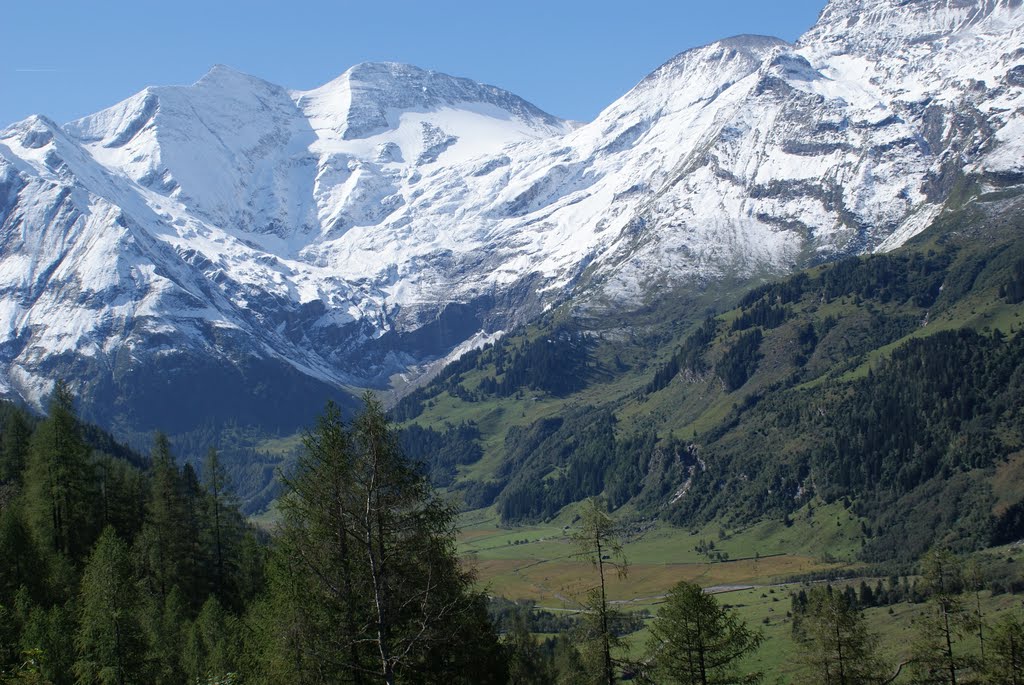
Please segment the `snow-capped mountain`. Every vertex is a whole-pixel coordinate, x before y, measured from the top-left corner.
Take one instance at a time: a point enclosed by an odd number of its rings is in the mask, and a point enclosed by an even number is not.
[[[0,131],[0,390],[38,403],[61,374],[87,387],[95,418],[135,427],[168,424],[159,408],[173,400],[184,427],[205,417],[243,415],[270,426],[285,425],[340,387],[378,385],[572,298],[582,306],[630,306],[673,286],[779,273],[835,256],[897,247],[970,192],[1024,184],[1024,118],[1019,100],[1024,82],[1024,11],[1019,0],[832,0],[814,27],[794,45],[760,35],[729,38],[676,56],[585,125],[563,121],[500,89],[400,64],[361,64],[312,91],[292,91],[219,66],[190,87],[151,87],[114,107],[62,126],[36,116]]]

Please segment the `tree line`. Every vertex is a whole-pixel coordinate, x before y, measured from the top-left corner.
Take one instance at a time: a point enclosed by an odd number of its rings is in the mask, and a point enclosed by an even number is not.
[[[391,411],[392,418],[401,422],[414,420],[439,396],[445,392],[466,402],[478,402],[487,398],[519,396],[525,391],[534,391],[562,397],[587,387],[592,362],[590,352],[593,342],[589,336],[563,324],[539,337],[531,339],[504,338],[467,353],[445,367],[439,376],[424,387],[419,388],[402,398]],[[473,388],[464,383],[464,375],[473,371],[484,372]]]
[[[708,468],[694,473],[694,487],[664,515],[681,526],[730,514],[756,518],[766,515],[789,516],[817,496],[830,503],[847,497],[854,514],[867,518],[861,555],[865,560],[912,560],[922,555],[936,539],[949,532],[957,550],[976,549],[1024,537],[1024,517],[1018,501],[993,516],[994,493],[982,474],[1014,453],[1024,444],[1024,414],[1021,409],[1024,357],[1024,339],[963,329],[940,332],[902,344],[860,376],[844,383],[815,387],[771,387],[750,397],[702,439],[701,452]]]
[[[80,423],[73,413],[71,393],[58,383],[45,420],[37,421],[18,409],[5,405],[0,462],[0,673],[10,682],[67,683],[178,683],[205,678],[208,673],[231,671],[240,657],[241,631],[237,618],[264,587],[265,543],[239,512],[215,449],[208,453],[201,476],[191,466],[177,467],[165,436],[157,433],[150,458],[143,459],[118,446],[108,452],[92,448],[89,443],[108,448],[116,444],[106,436],[96,441],[97,430]]]
[[[862,583],[859,597],[849,585],[842,593],[831,586],[818,585],[793,597],[793,639],[803,648],[797,682],[818,685],[884,684],[897,682],[936,685],[978,684],[1016,685],[1024,681],[1024,617],[1017,608],[1006,611],[994,621],[988,621],[982,610],[977,582],[959,558],[947,549],[938,546],[921,559],[921,589],[925,606],[916,619],[906,658],[898,663],[886,663],[880,656],[881,638],[867,626],[862,609],[879,596]]]
[[[593,567],[571,627],[542,614],[530,620],[528,608],[506,607],[500,620],[455,548],[456,510],[432,488],[422,464],[407,457],[380,404],[367,395],[362,412],[348,420],[331,404],[305,437],[303,454],[284,478],[278,525],[269,537],[245,523],[215,452],[211,450],[201,471],[177,464],[166,436],[156,434],[149,458],[122,459],[91,448],[66,386],[58,385],[46,419],[38,421],[5,405],[0,446],[0,682],[69,684],[188,683],[554,683],[584,685],[625,681],[657,683],[756,683],[765,675],[748,669],[746,660],[765,640],[734,612],[689,582],[674,587],[652,621],[645,651],[627,658],[621,637],[637,628],[637,617],[622,614],[607,596],[609,579],[628,576],[621,525],[610,516],[606,499],[586,499],[571,540],[576,556]],[[907,667],[920,682],[1016,682],[1021,676],[1022,623],[1016,614],[984,629],[984,654],[968,646],[985,621],[960,594],[967,587],[955,556],[941,551],[923,562],[932,613],[920,620],[920,640]],[[889,669],[877,659],[877,645],[850,594],[817,589],[793,605],[808,683],[884,683]],[[539,642],[532,634],[541,623],[563,630],[556,639]]]

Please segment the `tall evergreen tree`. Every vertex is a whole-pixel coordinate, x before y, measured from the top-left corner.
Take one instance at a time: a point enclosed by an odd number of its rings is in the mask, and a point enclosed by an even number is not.
[[[817,586],[810,591],[797,637],[802,653],[802,681],[810,685],[875,685],[884,681],[882,665],[877,656],[878,638],[867,629],[863,614],[847,594],[836,592],[830,587]]]
[[[735,612],[720,606],[714,596],[703,592],[699,585],[683,581],[672,588],[651,626],[649,653],[651,660],[655,665],[655,682],[685,685],[722,685],[760,682],[762,673],[741,673],[736,665],[739,659],[757,650],[764,638],[761,633],[750,630]]]
[[[190,589],[192,577],[188,563],[190,556],[189,528],[182,481],[170,450],[170,445],[166,435],[158,432],[155,436],[150,471],[150,490],[145,509],[146,521],[136,541],[136,552],[143,577],[158,607],[163,607],[171,591],[176,587],[186,590]]]
[[[347,429],[336,406],[330,405],[306,440],[306,451],[285,484],[286,492],[281,501],[282,524],[274,549],[264,627],[272,645],[263,666],[275,677],[310,682],[394,683],[398,679],[417,682],[467,682],[466,665],[451,661],[451,647],[461,641],[495,642],[494,636],[466,626],[479,626],[479,599],[470,592],[471,576],[461,569],[454,547],[454,510],[436,497],[422,474],[401,455],[380,403],[367,395],[363,411]]]
[[[79,599],[79,619],[75,642],[78,658],[74,667],[78,682],[84,684],[123,685],[145,681],[146,639],[139,619],[141,602],[136,585],[128,547],[117,535],[112,527],[107,527],[98,540],[84,570]]]
[[[73,398],[67,385],[58,381],[49,406],[49,416],[37,428],[31,438],[25,480],[27,511],[30,524],[42,546],[78,561],[84,557],[96,535],[93,483],[88,448],[82,440],[78,421],[73,412]]]
[[[918,638],[913,650],[912,669],[915,683],[931,685],[962,685],[975,675],[979,668],[979,660],[969,651],[964,643],[968,637],[977,633],[977,620],[973,612],[965,606],[960,594],[965,589],[961,561],[946,548],[934,548],[922,560],[922,571],[926,590],[930,595],[928,608],[917,622]]]
[[[594,656],[590,661],[596,682],[611,684],[616,680],[615,663],[612,652],[620,642],[613,629],[618,617],[608,601],[607,592],[608,574],[615,573],[620,578],[625,578],[628,572],[628,562],[623,553],[623,546],[620,527],[608,513],[604,501],[592,496],[581,505],[579,528],[572,537],[578,556],[591,562],[598,574],[598,584],[589,591],[583,603],[585,612],[584,639],[587,645],[584,654],[590,653]]]
[[[1024,620],[1018,612],[1006,613],[995,625],[990,633],[988,653],[985,664],[985,671],[987,682],[993,685],[1024,685]]]

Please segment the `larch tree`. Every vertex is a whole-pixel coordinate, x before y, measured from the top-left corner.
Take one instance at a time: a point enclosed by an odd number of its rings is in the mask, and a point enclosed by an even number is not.
[[[985,667],[986,682],[996,685],[1024,685],[1024,621],[1019,612],[1008,612],[997,621],[990,632]]]
[[[203,467],[203,484],[206,492],[207,502],[205,509],[206,520],[204,530],[213,588],[220,601],[233,605],[238,603],[236,583],[232,582],[239,544],[242,534],[242,523],[237,512],[237,502],[232,492],[226,471],[215,448],[209,448]]]
[[[756,683],[763,679],[760,672],[742,673],[738,666],[738,660],[757,650],[764,638],[761,633],[750,629],[734,611],[721,606],[713,595],[705,593],[700,586],[683,581],[672,587],[651,626],[648,655],[648,662],[653,664],[654,682],[684,685],[720,685]]]
[[[337,406],[330,402],[313,430],[304,437],[304,449],[292,474],[284,478],[285,491],[278,504],[281,517],[269,570],[270,595],[264,606],[263,628],[267,645],[264,670],[274,678],[298,678],[311,683],[330,682],[369,683],[374,672],[366,630],[369,620],[365,601],[359,601],[365,590],[355,554],[357,541],[354,520],[357,503],[351,490],[354,467],[350,436]]]
[[[44,561],[39,553],[29,528],[20,510],[14,507],[0,508],[0,557],[3,561],[0,565],[0,606],[12,607],[16,596],[20,589],[24,588],[32,598],[38,600],[44,592],[45,570]]]
[[[154,437],[150,468],[151,478],[149,494],[145,508],[146,521],[136,541],[136,552],[147,586],[162,608],[173,588],[189,591],[192,584],[190,562],[191,554],[190,529],[182,480],[171,453],[169,440],[163,433],[157,432]]]
[[[923,685],[961,685],[979,671],[980,661],[965,644],[968,638],[978,633],[977,619],[973,611],[966,607],[960,595],[965,586],[961,561],[946,548],[935,548],[926,554],[921,563],[925,589],[930,596],[927,608],[917,622],[918,636],[913,647],[911,665],[914,682]]]
[[[98,519],[94,514],[90,451],[82,439],[79,423],[73,412],[73,399],[68,385],[58,381],[49,405],[49,416],[37,428],[31,437],[25,479],[26,498],[29,521],[41,545],[72,560],[82,560],[98,532],[92,522]]]
[[[623,552],[622,532],[620,526],[609,514],[603,500],[593,496],[583,502],[580,513],[579,529],[572,535],[577,557],[590,561],[597,572],[597,585],[587,591],[583,604],[586,620],[583,627],[584,655],[591,657],[588,661],[596,681],[610,685],[616,681],[616,664],[611,652],[621,644],[614,629],[620,617],[609,604],[607,588],[611,574],[623,579],[628,575],[628,562]]]
[[[271,647],[263,667],[275,677],[300,678],[305,682],[394,683],[398,680],[420,682],[483,682],[473,670],[474,648],[496,646],[496,637],[481,629],[486,623],[479,597],[471,591],[472,575],[462,569],[455,549],[455,510],[436,496],[420,469],[402,456],[381,404],[368,395],[362,412],[346,427],[339,409],[331,404],[305,441],[305,451],[292,474],[285,479],[285,493],[280,502],[282,521],[275,543],[263,629]]]
[[[530,632],[527,621],[529,610],[518,606],[511,616],[511,625],[504,637],[503,645],[508,655],[508,665],[510,681],[519,685],[546,685],[556,681],[552,662],[538,643],[534,635]]]
[[[802,652],[802,666],[801,681],[810,685],[877,685],[885,681],[884,668],[877,656],[878,638],[869,631],[862,613],[846,594],[835,591],[830,587],[815,586],[810,592],[796,638]]]
[[[203,605],[199,614],[186,631],[185,644],[182,662],[189,682],[198,683],[208,683],[227,678],[231,674],[238,674],[242,653],[241,622],[222,607],[215,596],[210,596]]]
[[[123,685],[145,681],[146,638],[139,617],[141,603],[127,545],[119,539],[113,528],[107,527],[101,535],[94,548],[83,573],[79,598],[79,626],[75,636],[75,644],[78,655],[74,668],[79,684]]]
[[[20,483],[27,459],[32,429],[25,414],[20,408],[12,407],[8,411],[3,423],[0,439],[0,483],[7,482]]]

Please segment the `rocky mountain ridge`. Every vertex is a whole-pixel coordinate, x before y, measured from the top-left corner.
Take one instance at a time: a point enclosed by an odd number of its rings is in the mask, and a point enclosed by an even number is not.
[[[945,211],[983,193],[1012,192],[1024,181],[1020,104],[1024,75],[1024,11],[1017,0],[832,0],[814,27],[794,45],[764,36],[739,36],[687,51],[661,66],[587,125],[563,121],[500,89],[400,64],[360,64],[321,88],[295,92],[219,66],[191,87],[152,87],[113,107],[64,126],[36,116],[0,131],[0,390],[39,406],[57,376],[68,377],[95,399],[85,415],[104,424],[146,430],[169,399],[181,400],[180,426],[233,416],[271,427],[301,420],[266,403],[302,408],[351,387],[384,387],[415,376],[430,362],[517,325],[562,302],[590,310],[636,306],[675,287],[704,287],[724,278],[755,279],[845,255],[892,249],[924,229]]]

